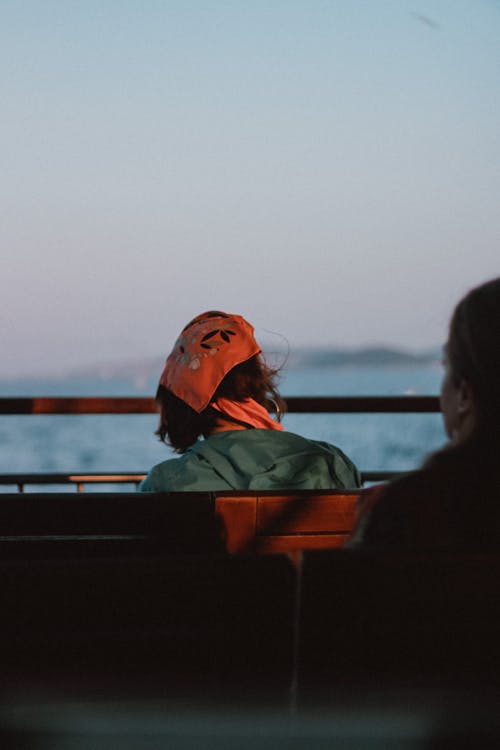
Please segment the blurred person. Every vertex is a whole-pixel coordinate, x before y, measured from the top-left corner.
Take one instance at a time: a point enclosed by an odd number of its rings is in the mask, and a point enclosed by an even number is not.
[[[407,550],[424,548],[456,548],[486,550],[500,545],[500,277],[474,288],[458,303],[451,318],[448,340],[444,350],[444,375],[441,392],[441,409],[449,443],[429,458],[421,469],[390,483],[365,490],[360,497],[357,523],[347,547],[388,547]]]

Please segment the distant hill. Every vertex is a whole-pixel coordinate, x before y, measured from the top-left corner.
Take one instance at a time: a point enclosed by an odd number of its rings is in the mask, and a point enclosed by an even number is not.
[[[416,366],[430,364],[440,359],[440,353],[438,349],[417,353],[412,353],[401,349],[379,346],[381,347],[344,348],[296,349],[288,354],[281,352],[265,352],[266,357],[274,365],[283,365],[287,369],[302,367],[337,367],[350,366],[359,367],[394,366]],[[104,380],[119,378],[131,379],[138,383],[156,382],[164,365],[164,357],[123,362],[102,364],[68,373],[70,377],[97,377]]]
[[[272,366],[282,366],[286,369],[302,368],[361,367],[420,366],[437,362],[440,358],[440,349],[435,349],[418,353],[413,353],[395,348],[379,346],[348,349],[344,348],[322,348],[296,349],[290,352],[264,352]],[[63,393],[66,384],[82,393],[86,391],[86,382],[99,381],[105,390],[108,381],[122,381],[125,389],[130,383],[139,391],[149,392],[155,388],[165,361],[164,357],[146,357],[142,359],[102,363],[64,371],[56,375],[33,375],[28,378],[0,377],[4,390],[8,383],[15,392],[22,382],[26,380],[44,383],[47,393],[53,388]]]
[[[362,367],[412,365],[421,365],[428,364],[438,361],[440,357],[440,351],[436,349],[423,352],[415,353],[400,349],[380,346],[381,347],[367,347],[352,349],[342,349],[338,348],[326,349],[303,349],[291,353],[287,363],[289,367],[307,366],[314,367],[331,367],[354,366]]]

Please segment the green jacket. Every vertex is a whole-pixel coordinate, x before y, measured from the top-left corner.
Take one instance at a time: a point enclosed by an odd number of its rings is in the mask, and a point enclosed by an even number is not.
[[[310,440],[290,432],[261,429],[234,430],[217,433],[204,440],[199,440],[178,458],[169,459],[153,467],[140,486],[140,491],[199,491],[236,490],[313,489],[352,488],[361,486],[360,474],[348,457],[338,448],[325,442]]]

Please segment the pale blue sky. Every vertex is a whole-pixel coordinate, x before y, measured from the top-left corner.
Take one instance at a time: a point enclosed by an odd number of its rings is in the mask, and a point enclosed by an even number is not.
[[[115,361],[167,353],[179,329],[198,312],[212,307],[245,314],[259,333],[268,328],[287,337],[291,346],[389,343],[415,349],[441,343],[451,307],[468,287],[500,272],[500,3],[495,0],[181,0],[0,0],[1,181],[0,375],[54,371],[104,360]]]

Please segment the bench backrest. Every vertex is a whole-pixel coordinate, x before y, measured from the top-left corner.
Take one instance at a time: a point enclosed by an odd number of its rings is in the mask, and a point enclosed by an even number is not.
[[[201,551],[223,546],[229,553],[262,552],[294,552],[302,549],[335,547],[342,544],[353,525],[358,491],[309,491],[301,493],[242,492],[168,493],[33,493],[0,495],[0,557],[12,554],[28,555],[30,548],[41,554],[43,550],[56,549],[78,551],[84,541],[87,554],[93,548],[97,551],[143,550],[155,548],[190,551]]]
[[[216,512],[224,524],[228,552],[293,552],[304,549],[337,547],[343,544],[354,525],[356,504],[360,491],[319,490],[288,493],[261,492],[247,493],[216,493],[215,502]]]
[[[100,687],[106,684],[136,690],[161,688],[162,694],[212,697],[212,689],[240,699],[243,693],[275,696],[285,703],[295,674],[300,707],[343,695],[347,689],[440,688],[500,688],[500,555],[442,554],[412,556],[344,550],[304,551],[299,569],[285,556],[263,555],[240,556],[161,554],[139,556],[20,560],[0,560],[0,659],[4,684],[41,684]]]
[[[141,557],[50,559],[30,561],[0,561],[0,662],[2,666],[2,685],[35,686],[39,683],[56,689],[106,689],[136,693],[153,690],[180,700],[224,695],[236,698],[269,693],[287,703],[293,665],[294,604],[296,571],[286,556],[262,556],[242,557],[179,554]]]
[[[462,685],[500,685],[500,555],[454,554],[425,554],[408,556],[392,553],[337,550],[304,553],[301,572],[301,590],[298,663],[299,681],[303,698],[331,693],[345,684],[364,684],[374,688],[393,684],[418,686],[455,687]]]

